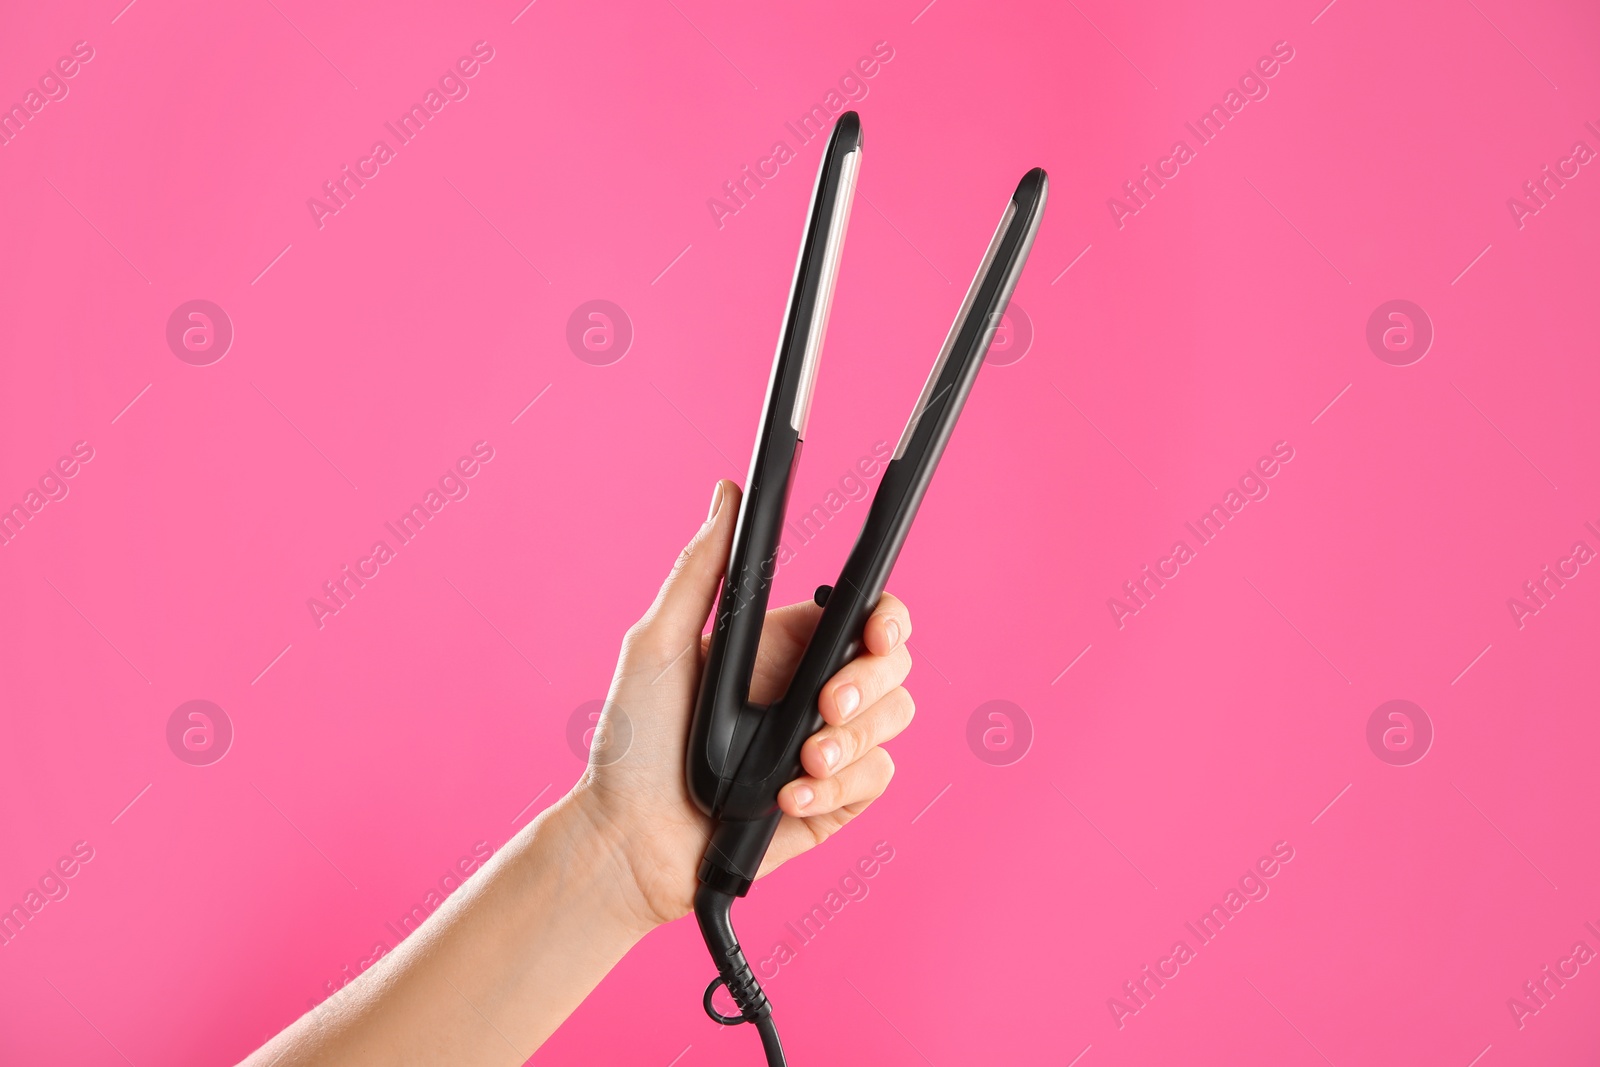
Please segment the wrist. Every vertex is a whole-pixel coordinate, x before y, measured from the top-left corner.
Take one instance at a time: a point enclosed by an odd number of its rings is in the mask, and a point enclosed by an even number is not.
[[[563,852],[571,858],[573,870],[591,889],[591,900],[629,940],[630,945],[670,919],[657,913],[648,903],[630,857],[627,831],[616,819],[592,785],[581,782],[551,807],[550,816],[565,845]]]

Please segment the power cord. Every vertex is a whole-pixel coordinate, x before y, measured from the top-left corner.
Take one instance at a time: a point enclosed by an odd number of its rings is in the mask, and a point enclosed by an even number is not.
[[[694,909],[703,937],[720,973],[705,990],[702,1004],[708,1016],[721,1025],[754,1024],[760,1034],[768,1067],[788,1067],[773,1017],[771,1005],[747,962],[731,925],[731,909],[735,896],[702,883],[698,886],[694,901]],[[720,985],[727,989],[741,1013],[736,1016],[722,1015],[712,1004],[713,994]]]

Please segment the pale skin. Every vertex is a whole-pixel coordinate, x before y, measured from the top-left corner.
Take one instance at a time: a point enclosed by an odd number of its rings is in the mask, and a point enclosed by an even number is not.
[[[728,558],[740,499],[739,487],[725,480],[715,489],[709,516],[682,552],[651,607],[625,636],[600,725],[613,739],[631,733],[625,756],[614,760],[593,756],[579,783],[508,842],[399,947],[244,1060],[245,1067],[359,1067],[363,1065],[520,1065],[551,1035],[631,947],[654,928],[688,915],[710,824],[689,799],[684,782],[684,750],[707,639],[703,635]],[[822,842],[866,809],[887,788],[895,767],[882,746],[910,724],[915,706],[902,684],[910,670],[910,617],[903,603],[886,592],[864,629],[865,650],[825,684],[818,702],[825,724],[802,748],[803,775],[783,788],[778,802],[785,815],[760,871],[762,875]],[[806,601],[766,613],[751,699],[766,704],[781,695],[822,610]]]

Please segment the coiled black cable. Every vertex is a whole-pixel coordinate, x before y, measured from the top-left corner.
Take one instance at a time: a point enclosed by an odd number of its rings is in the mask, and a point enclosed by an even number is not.
[[[710,1018],[722,1025],[754,1024],[760,1034],[768,1067],[786,1067],[787,1063],[772,1015],[771,1005],[747,962],[731,925],[731,908],[735,896],[702,883],[698,886],[694,901],[694,909],[702,934],[720,973],[705,990],[703,1007]],[[736,1016],[723,1015],[714,1008],[711,999],[718,986],[726,987],[742,1014]]]

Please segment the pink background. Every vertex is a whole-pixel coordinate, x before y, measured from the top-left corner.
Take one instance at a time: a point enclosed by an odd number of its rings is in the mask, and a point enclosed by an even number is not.
[[[1600,927],[1595,703],[1600,576],[1588,565],[1520,628],[1506,601],[1600,526],[1594,310],[1600,178],[1588,165],[1520,228],[1506,201],[1600,126],[1599,14],[1584,3],[1430,2],[1037,5],[1003,12],[969,0],[761,5],[655,0],[608,12],[574,2],[348,5],[115,1],[12,7],[0,43],[0,101],[18,100],[80,39],[95,55],[0,153],[6,236],[0,284],[0,504],[18,503],[78,440],[95,455],[0,553],[5,746],[0,749],[0,904],[18,903],[78,840],[94,855],[0,955],[0,1061],[93,1064],[233,1063],[352,972],[476,841],[499,846],[580,772],[565,735],[572,710],[604,693],[623,629],[641,613],[720,477],[743,477],[819,151],[785,130],[879,42],[891,50],[860,103],[867,148],[796,504],[816,503],[877,440],[894,441],[1015,180],[1033,164],[1051,172],[1050,206],[1017,296],[1036,332],[1025,358],[982,374],[891,585],[914,609],[918,723],[893,746],[900,772],[888,796],[835,842],[762,883],[736,917],[758,960],[880,840],[895,857],[769,984],[794,1063],[1581,1063],[1600,1052],[1600,969],[1588,965],[1522,1026],[1506,1002]],[[697,1002],[711,970],[691,924],[647,938],[534,1059],[537,1063],[755,1064],[755,1035],[715,1028]],[[305,604],[480,439],[495,456],[427,529],[320,630]],[[305,204],[479,40],[494,50],[468,87],[321,229]],[[1257,100],[1119,230],[1107,203],[1280,40],[1294,51]],[[1295,450],[1269,487],[1121,629],[1107,604],[1279,440]],[[1279,841],[1295,858],[1123,1026],[1109,1005]],[[1391,366],[1364,339],[1373,309],[1397,297],[1423,307],[1437,335],[1421,362]],[[193,767],[168,748],[168,716],[195,698],[223,707],[237,734],[224,760]],[[222,306],[237,335],[211,366],[180,362],[164,338],[173,309],[197,297]],[[623,359],[595,367],[568,349],[567,318],[592,298],[625,308],[636,336]],[[778,598],[799,599],[836,573],[866,506],[852,503],[780,574]],[[1422,707],[1436,734],[1424,760],[1394,767],[1367,746],[1368,717],[1391,698]],[[1021,761],[994,767],[968,748],[968,718],[991,699],[1023,708],[1034,737]],[[720,228],[706,201],[781,138],[799,155]]]

